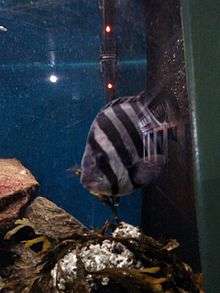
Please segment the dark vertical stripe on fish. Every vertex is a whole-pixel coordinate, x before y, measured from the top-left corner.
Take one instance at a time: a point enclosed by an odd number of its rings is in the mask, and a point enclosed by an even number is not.
[[[140,117],[142,115],[142,111],[137,102],[133,103],[128,104],[131,106],[135,113],[136,113],[137,117]]]
[[[116,105],[115,107],[113,106],[112,108],[114,112],[117,117],[121,122],[127,131],[135,147],[139,157],[142,157],[143,155],[143,143],[140,134],[139,134],[137,129],[127,114],[121,107],[120,105]]]
[[[109,140],[112,144],[120,159],[128,173],[129,177],[130,180],[134,187],[136,184],[133,179],[133,174],[131,173],[131,169],[128,167],[131,167],[133,162],[132,160],[132,156],[131,155],[124,144],[120,134],[117,129],[114,125],[112,121],[103,113],[100,113],[97,118],[97,122],[99,126],[108,138]]]
[[[97,120],[98,126],[100,127],[114,147],[114,148],[122,162],[125,167],[127,168],[127,167],[132,165],[132,157],[131,155],[124,144],[124,141],[123,141],[119,132],[112,121],[108,118],[104,112],[98,115]]]
[[[96,152],[101,154],[101,156],[98,163],[99,165],[99,167],[103,174],[105,175],[109,182],[111,186],[111,190],[113,196],[114,195],[118,194],[119,190],[118,178],[112,169],[109,163],[109,159],[108,156],[104,150],[103,150],[95,139],[94,137],[94,133],[91,133],[89,136],[89,142],[91,146],[92,149]]]

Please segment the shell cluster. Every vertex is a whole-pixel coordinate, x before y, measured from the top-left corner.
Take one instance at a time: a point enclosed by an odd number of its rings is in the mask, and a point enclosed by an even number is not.
[[[114,237],[129,238],[133,238],[138,239],[141,235],[141,233],[139,228],[124,222],[120,222],[119,226],[116,228],[112,235]]]
[[[62,292],[62,290],[65,290],[65,284],[70,282],[77,278],[79,269],[78,266],[80,261],[84,268],[87,273],[86,280],[91,287],[96,286],[92,279],[92,275],[88,273],[100,271],[109,268],[132,268],[130,267],[141,268],[141,262],[136,260],[132,252],[127,249],[124,245],[119,242],[107,240],[103,240],[100,244],[92,244],[79,248],[73,250],[64,256],[55,266],[52,270],[51,274],[53,281],[53,286]],[[122,222],[119,226],[114,232],[112,236],[117,237],[137,238],[141,235],[139,229],[131,225]],[[102,277],[101,283],[103,286],[108,285],[109,279],[106,277]]]

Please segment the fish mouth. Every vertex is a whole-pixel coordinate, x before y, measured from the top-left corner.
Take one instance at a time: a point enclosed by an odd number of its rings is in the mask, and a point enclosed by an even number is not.
[[[98,196],[100,196],[100,193],[94,192],[90,190],[89,192],[93,195]]]
[[[98,192],[90,190],[89,191],[90,193],[95,196],[99,198],[103,198],[102,199],[111,196],[106,192]]]

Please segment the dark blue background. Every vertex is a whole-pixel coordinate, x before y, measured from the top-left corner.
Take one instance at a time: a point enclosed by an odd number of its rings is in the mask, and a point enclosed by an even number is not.
[[[80,184],[78,178],[70,177],[66,171],[69,167],[80,163],[90,125],[99,109],[105,104],[105,97],[99,65],[101,21],[101,16],[97,0],[66,0],[60,1],[52,0],[30,1],[0,0],[0,25],[8,28],[7,32],[0,31],[0,157],[15,157],[31,170],[41,184],[41,193],[71,213],[85,224],[91,226],[101,225],[108,216],[110,211],[84,190]],[[120,62],[119,66],[118,95],[132,95],[143,89],[145,84],[146,64],[146,48],[144,28],[144,19],[141,5],[139,1],[131,0],[129,1],[119,1],[117,7],[117,15],[116,32]],[[125,220],[135,224],[140,223],[141,193],[123,199],[121,207],[121,214]],[[56,74],[59,78],[58,82],[53,84],[49,80],[50,74]]]

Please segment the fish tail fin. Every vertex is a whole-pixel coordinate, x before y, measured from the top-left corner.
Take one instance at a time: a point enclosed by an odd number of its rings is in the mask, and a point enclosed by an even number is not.
[[[181,117],[181,113],[177,99],[175,96],[169,95],[164,91],[157,92],[149,93],[144,90],[135,96],[136,101],[138,101],[148,109],[160,123],[167,122],[167,123],[172,122],[178,121]]]
[[[181,114],[177,100],[175,96],[171,96],[167,97],[166,95],[162,96],[161,96],[152,101],[148,107],[149,109],[156,118],[162,123],[162,122],[166,122],[168,123],[177,121],[181,118]]]

